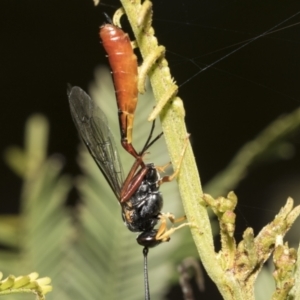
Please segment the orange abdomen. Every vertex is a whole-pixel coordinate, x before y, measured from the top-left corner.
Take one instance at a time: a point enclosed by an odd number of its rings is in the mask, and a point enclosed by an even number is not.
[[[122,143],[128,144],[132,144],[132,131],[134,115],[137,103],[138,91],[137,85],[138,77],[138,71],[137,58],[133,51],[129,37],[123,30],[111,24],[105,24],[100,29],[100,37],[103,43],[104,49],[106,50],[112,72],[118,107]]]

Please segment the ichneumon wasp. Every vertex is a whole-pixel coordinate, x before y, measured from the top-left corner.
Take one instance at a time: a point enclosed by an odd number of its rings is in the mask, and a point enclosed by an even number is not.
[[[137,238],[137,242],[141,245],[147,247],[153,247],[161,243],[170,239],[169,235],[178,228],[186,225],[186,223],[175,228],[167,229],[166,224],[168,218],[171,222],[175,222],[174,216],[169,213],[161,213],[161,209],[163,204],[163,199],[159,189],[161,184],[172,180],[177,176],[186,146],[188,139],[186,140],[179,164],[179,168],[170,176],[160,177],[159,171],[162,171],[165,167],[156,167],[153,163],[145,164],[143,158],[149,148],[161,135],[161,134],[151,141],[153,131],[155,123],[153,123],[149,136],[142,150],[136,159],[125,181],[120,159],[115,144],[113,136],[109,128],[107,119],[104,113],[84,91],[80,88],[75,86],[68,91],[69,101],[72,117],[81,138],[115,194],[121,206],[123,219],[128,229],[134,232],[142,232]],[[157,229],[153,229],[160,220],[162,225]]]
[[[161,137],[162,133],[152,140],[153,131],[155,126],[155,120],[152,124],[150,133],[141,151],[137,152],[132,144],[132,135],[134,115],[137,103],[138,94],[137,83],[138,74],[137,59],[133,51],[128,35],[115,25],[111,24],[105,24],[100,29],[100,36],[108,56],[112,72],[117,101],[121,140],[122,147],[134,157],[135,161],[126,178],[124,176],[121,163],[107,119],[104,113],[82,89],[76,86],[69,89],[68,94],[72,118],[81,138],[112,189],[121,206],[123,220],[128,229],[133,232],[140,232],[137,238],[137,242],[144,247],[143,251],[144,257],[145,299],[150,299],[148,280],[147,263],[148,248],[154,247],[163,242],[169,241],[172,233],[176,230],[190,224],[184,223],[176,227],[167,228],[167,219],[174,223],[182,221],[185,217],[177,219],[170,213],[162,213],[163,197],[159,190],[161,184],[173,180],[178,174],[185,150],[188,144],[188,138],[186,138],[178,167],[172,175],[160,177],[160,173],[170,164],[159,168],[152,163],[146,164],[143,159],[148,149]],[[153,228],[160,222],[158,229]]]

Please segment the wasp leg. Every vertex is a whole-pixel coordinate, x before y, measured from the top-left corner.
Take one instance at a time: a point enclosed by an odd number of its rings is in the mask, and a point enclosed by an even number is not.
[[[172,234],[179,229],[186,226],[190,226],[192,224],[188,223],[184,223],[176,227],[173,227],[169,229],[167,229],[167,225],[166,223],[168,218],[173,224],[179,222],[180,222],[186,219],[186,217],[185,216],[177,219],[175,219],[174,215],[170,213],[165,213],[160,215],[160,219],[161,223],[160,228],[159,226],[155,239],[164,242],[166,242],[170,240],[170,235]]]
[[[155,166],[155,167],[159,172],[160,173],[164,173],[166,168],[168,168],[171,164],[171,162],[168,162],[168,163],[162,166]]]
[[[160,179],[159,181],[159,185],[163,184],[165,182],[169,182],[171,181],[178,176],[181,166],[184,156],[186,149],[188,145],[189,137],[190,135],[188,134],[185,140],[185,143],[181,153],[177,168],[176,169],[173,173],[172,175],[165,176]],[[161,168],[163,171],[167,165],[161,167],[157,167],[158,171]]]
[[[168,214],[166,214],[168,218],[173,224],[181,222],[186,220],[186,216],[183,216],[176,219],[174,219],[174,215],[172,214],[166,213]]]

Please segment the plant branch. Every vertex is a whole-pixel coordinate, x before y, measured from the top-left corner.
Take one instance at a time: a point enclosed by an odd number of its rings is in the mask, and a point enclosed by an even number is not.
[[[230,280],[223,273],[215,258],[215,254],[211,227],[205,203],[201,199],[203,193],[195,160],[190,144],[187,149],[183,160],[178,178],[178,184],[184,208],[188,221],[194,225],[191,229],[192,235],[203,264],[209,275],[217,285],[221,293],[225,299],[230,299],[231,292],[227,285],[223,285],[224,281]],[[154,95],[157,103],[156,107],[160,109],[160,117],[165,138],[169,153],[174,169],[176,169],[187,133],[184,121],[185,113],[182,100],[176,96],[177,90],[170,73],[166,59],[162,55],[149,68],[149,76]],[[145,1],[142,6],[140,1],[135,1],[121,0],[122,4],[132,28],[138,46],[144,60],[149,64],[148,56],[159,57],[155,53],[163,53],[162,46],[158,46],[158,41],[154,35],[154,31],[151,25],[151,20],[152,12],[149,8],[149,2]],[[238,286],[231,283],[236,295],[240,294]],[[143,15],[143,22],[141,22],[141,18],[140,11]],[[144,5],[147,5],[148,9],[143,9]],[[242,299],[240,295],[235,299]]]
[[[293,202],[290,198],[286,205],[269,225],[263,228],[255,239],[252,228],[246,229],[242,240],[237,246],[234,237],[235,215],[233,210],[238,200],[233,193],[229,193],[227,198],[222,197],[215,199],[208,195],[203,195],[199,175],[190,144],[187,148],[179,173],[178,185],[187,219],[191,225],[192,235],[202,262],[208,274],[216,284],[224,299],[254,299],[254,281],[263,264],[274,249],[276,239],[285,234],[300,213],[300,207],[293,208]],[[174,169],[178,167],[181,152],[187,134],[184,121],[185,113],[182,100],[177,95],[178,88],[173,81],[168,64],[164,56],[165,48],[159,44],[154,34],[154,30],[151,26],[152,20],[152,3],[146,0],[142,3],[138,0],[121,0],[124,10],[131,25],[138,46],[144,61],[139,70],[139,82],[138,87],[141,94],[143,92],[145,79],[148,73],[156,102],[156,106],[148,120],[152,121],[158,114],[160,117],[165,139]],[[217,254],[214,249],[212,232],[206,206],[210,206],[218,217],[221,229],[222,250]],[[260,138],[261,149],[250,156],[234,176],[234,181],[238,177],[240,178],[248,164],[270,144],[276,139],[272,128],[263,132]],[[234,162],[234,166],[238,165],[245,155],[245,151],[241,151],[241,155]],[[290,269],[284,272],[286,282],[293,282],[288,278]],[[289,290],[283,288],[280,295],[286,295]],[[122,13],[121,9],[117,17],[118,20]],[[252,143],[252,149],[258,144]],[[282,251],[278,249],[278,258]],[[282,128],[283,134],[286,129]],[[120,25],[119,20],[115,22]]]

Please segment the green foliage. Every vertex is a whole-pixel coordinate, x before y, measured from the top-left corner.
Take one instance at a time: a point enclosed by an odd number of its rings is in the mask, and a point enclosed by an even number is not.
[[[38,273],[31,273],[31,274],[23,276],[16,277],[11,275],[4,279],[0,281],[0,295],[15,294],[19,294],[28,293],[35,294],[39,300],[45,300],[45,295],[52,290],[52,286],[48,285],[52,280],[48,277],[42,278],[38,278]],[[3,275],[2,272],[0,275],[1,280]]]

